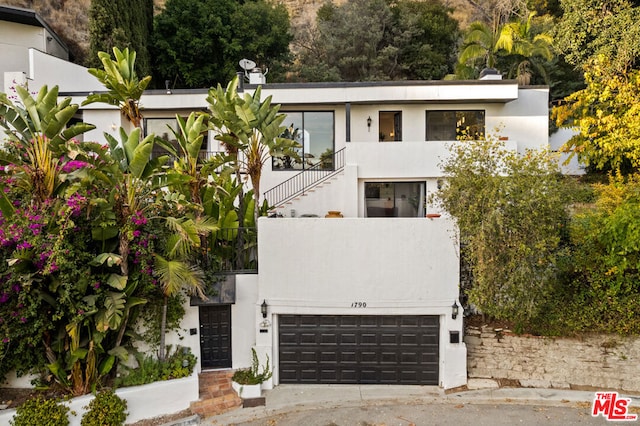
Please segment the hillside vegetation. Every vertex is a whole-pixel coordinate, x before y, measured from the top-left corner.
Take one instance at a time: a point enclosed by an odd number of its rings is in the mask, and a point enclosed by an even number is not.
[[[87,52],[89,51],[89,36],[88,25],[91,0],[5,0],[1,2],[5,5],[32,9],[42,16],[47,22],[66,43],[70,47],[73,62],[85,64]],[[300,30],[312,24],[315,20],[316,13],[326,0],[281,0],[289,12],[294,34]],[[453,15],[464,28],[471,18],[471,7],[467,0],[448,0],[444,3],[456,10]],[[163,9],[166,0],[154,0],[156,14]],[[342,4],[346,0],[332,0],[336,4]]]

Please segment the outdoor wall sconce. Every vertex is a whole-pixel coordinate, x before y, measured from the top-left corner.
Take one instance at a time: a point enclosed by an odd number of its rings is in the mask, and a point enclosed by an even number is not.
[[[266,300],[263,300],[262,304],[261,305],[261,313],[263,318],[266,319],[267,315],[267,310],[268,304],[267,306]]]
[[[457,317],[459,312],[459,307],[456,301],[454,299],[454,302],[451,308],[452,308],[452,319],[454,319],[454,321]]]
[[[367,121],[367,125],[369,132],[371,127],[372,122],[372,118],[369,116],[366,121]]]

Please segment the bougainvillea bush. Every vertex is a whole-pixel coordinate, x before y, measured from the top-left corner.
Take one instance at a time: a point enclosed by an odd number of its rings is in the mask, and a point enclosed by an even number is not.
[[[104,146],[74,139],[93,126],[83,124],[67,125],[78,107],[67,100],[58,103],[56,87],[49,92],[45,86],[35,98],[23,88],[16,88],[22,102],[14,104],[5,94],[0,94],[0,125],[5,128],[8,140],[0,154],[0,256],[7,261],[0,263],[0,380],[13,368],[20,374],[28,372],[41,373],[41,384],[56,383],[75,395],[90,392],[114,371],[118,361],[126,359],[131,348],[132,330],[141,307],[147,304],[163,304],[167,298],[162,285],[162,271],[156,267],[158,258],[187,263],[189,251],[183,248],[178,257],[175,246],[185,245],[184,239],[197,242],[197,226],[190,226],[190,205],[157,185],[164,158],[150,159],[153,137],[141,138],[139,128],[128,134],[121,130],[121,140]],[[179,203],[182,217],[173,217]]]

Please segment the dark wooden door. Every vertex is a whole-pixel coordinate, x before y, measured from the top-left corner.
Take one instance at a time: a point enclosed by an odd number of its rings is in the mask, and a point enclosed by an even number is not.
[[[438,385],[439,357],[439,318],[435,316],[333,316],[308,315],[281,315],[279,319],[279,383],[369,384],[405,384]]]
[[[231,349],[231,305],[217,305],[213,306],[199,306],[200,336],[201,360],[202,368],[228,368],[232,367]]]

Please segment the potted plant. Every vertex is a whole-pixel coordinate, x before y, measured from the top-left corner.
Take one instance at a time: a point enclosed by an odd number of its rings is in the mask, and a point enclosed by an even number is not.
[[[272,372],[270,368],[268,355],[266,355],[266,361],[265,366],[261,369],[258,357],[256,351],[252,347],[252,364],[250,368],[237,370],[232,377],[232,387],[242,399],[256,398],[261,396],[261,384],[271,378]]]

